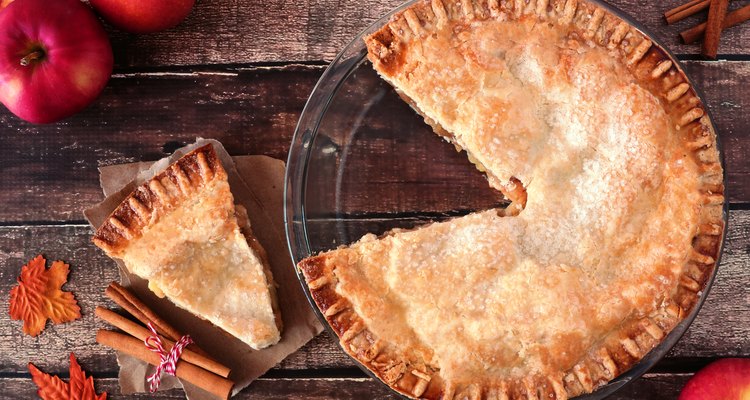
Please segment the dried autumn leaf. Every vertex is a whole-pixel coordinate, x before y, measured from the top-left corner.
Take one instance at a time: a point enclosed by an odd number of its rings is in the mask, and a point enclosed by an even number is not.
[[[34,382],[39,388],[37,394],[44,400],[106,400],[107,395],[106,391],[100,395],[96,394],[92,377],[86,378],[85,373],[78,363],[73,353],[70,354],[70,376],[69,383],[64,382],[58,376],[52,376],[41,371],[31,363],[27,364]]]
[[[94,387],[93,377],[86,378],[85,373],[77,361],[73,353],[71,353],[70,358],[70,369],[69,367],[70,377],[69,383],[70,389],[70,399],[83,400],[106,400],[107,394],[106,391],[100,395],[97,395]]]
[[[45,268],[46,259],[39,255],[22,268],[21,274],[17,281],[19,285],[11,289],[10,296],[10,317],[15,320],[23,320],[23,331],[32,336],[36,336],[44,329],[47,319],[51,319],[56,324],[75,320],[81,317],[80,309],[72,293],[62,291],[61,286],[66,283],[70,267],[62,261],[54,261],[49,269]]]
[[[28,368],[32,376],[32,379],[39,388],[37,393],[42,399],[53,400],[67,400],[70,393],[69,385],[58,377],[49,375],[41,371],[31,363],[29,363]]]

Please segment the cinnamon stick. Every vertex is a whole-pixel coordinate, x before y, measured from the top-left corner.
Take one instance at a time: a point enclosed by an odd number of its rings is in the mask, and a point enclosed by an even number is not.
[[[105,289],[105,295],[142,323],[147,324],[151,322],[148,317],[129,301],[117,290],[111,285]],[[165,332],[158,326],[154,324],[155,328],[159,334],[171,339],[172,337]]]
[[[681,5],[669,10],[664,13],[665,17],[671,15],[673,15],[691,7],[695,5],[704,1],[706,0],[692,0],[687,3]]]
[[[142,323],[147,324],[151,322],[158,332],[171,340],[176,341],[182,336],[177,330],[157,315],[147,306],[127,289],[116,282],[111,282],[109,286],[104,290],[106,294]],[[132,311],[117,300],[123,300]]]
[[[710,59],[715,59],[717,55],[720,42],[720,38],[724,21],[726,16],[729,2],[729,0],[711,0],[706,28],[702,48],[702,55]]]
[[[685,4],[675,8],[667,11],[664,15],[667,24],[671,24],[691,16],[699,12],[708,8],[710,4],[710,0],[693,0]]]
[[[228,399],[234,384],[233,382],[187,362],[183,360],[179,360],[176,364],[176,376],[189,382],[223,399]],[[141,360],[155,366],[159,365],[160,361],[159,355],[149,350],[142,342],[135,338],[128,335],[102,329],[97,332],[96,337],[96,341],[100,344],[125,353]]]
[[[183,335],[176,329],[167,322],[161,318],[136,296],[126,288],[113,281],[105,290],[105,294],[134,317],[145,325],[151,322],[157,332],[162,336],[175,342],[180,339]],[[208,357],[209,355],[195,344],[192,344],[187,347],[204,356]]]
[[[147,337],[151,336],[151,332],[144,327],[104,307],[98,306],[95,310],[95,315],[119,329],[142,341],[146,340]],[[181,358],[185,361],[207,370],[217,375],[227,378],[230,372],[229,368],[212,359],[197,353],[189,348],[185,348],[182,354]],[[170,351],[175,342],[163,337],[161,339],[166,351]]]
[[[727,14],[722,25],[722,29],[727,29],[750,19],[750,4]],[[707,23],[703,23],[680,33],[682,40],[685,44],[692,44],[699,40],[703,35],[706,29]]]

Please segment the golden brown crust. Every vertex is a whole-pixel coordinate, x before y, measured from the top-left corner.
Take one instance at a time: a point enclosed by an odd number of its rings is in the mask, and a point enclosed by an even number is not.
[[[109,254],[114,256],[131,241],[138,238],[145,227],[155,223],[165,214],[208,182],[215,178],[226,179],[226,174],[211,144],[207,144],[188,153],[166,169],[138,187],[117,207],[97,230],[93,238],[94,243]]]
[[[341,346],[347,353],[373,372],[384,382],[406,396],[419,397],[425,394],[430,386],[430,382],[435,371],[416,360],[403,360],[400,355],[388,350],[365,325],[364,321],[352,308],[350,303],[335,291],[336,281],[333,269],[337,267],[346,268],[345,265],[335,266],[328,262],[325,254],[302,260],[298,265],[305,277],[313,299],[333,330],[340,339]]]
[[[629,369],[662,341],[673,328],[689,314],[701,295],[716,265],[724,234],[723,195],[723,173],[716,144],[716,135],[704,107],[681,69],[667,54],[636,28],[594,4],[585,1],[569,0],[530,1],[474,0],[448,1],[426,0],[417,3],[394,17],[381,29],[365,39],[370,60],[385,79],[404,68],[406,50],[438,27],[448,24],[465,25],[473,21],[490,19],[505,20],[536,18],[566,28],[569,36],[607,49],[626,66],[640,84],[658,98],[673,123],[680,142],[684,144],[684,155],[699,165],[702,203],[692,242],[693,249],[686,257],[686,264],[674,292],[666,294],[650,313],[626,321],[592,348],[569,370],[521,379],[508,378],[491,387],[482,387],[470,382],[445,382],[437,368],[409,355],[403,354],[377,338],[347,300],[336,291],[337,281],[334,269],[351,267],[327,253],[301,260],[299,266],[307,281],[312,297],[339,338],[345,351],[375,373],[384,382],[408,397],[434,399],[468,398],[473,399],[563,399],[591,392]],[[449,137],[449,132],[430,119],[430,124]]]

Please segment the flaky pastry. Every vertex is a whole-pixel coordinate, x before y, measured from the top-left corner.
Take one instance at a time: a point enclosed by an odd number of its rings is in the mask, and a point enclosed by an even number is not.
[[[655,347],[694,306],[715,266],[723,235],[723,173],[716,147],[716,137],[704,107],[677,64],[638,29],[594,3],[573,0],[527,1],[434,0],[415,2],[366,39],[369,58],[377,72],[445,139],[467,153],[470,159],[512,203],[508,209],[489,210],[380,237],[368,235],[356,243],[302,260],[299,264],[315,302],[338,336],[344,349],[394,389],[410,397],[433,399],[564,399],[593,391],[623,373]]]
[[[165,296],[178,306],[212,323],[256,349],[260,349],[276,343],[280,340],[281,320],[277,304],[275,286],[265,252],[253,234],[243,207],[235,205],[225,171],[212,146],[208,144],[189,153],[147,182],[136,188],[112,213],[95,234],[93,241],[109,255],[122,260],[129,271],[149,281],[149,288],[161,297]]]

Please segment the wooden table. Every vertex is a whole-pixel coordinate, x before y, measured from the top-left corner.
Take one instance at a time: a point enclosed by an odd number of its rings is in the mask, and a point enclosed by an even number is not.
[[[117,380],[118,367],[113,353],[95,344],[94,331],[103,326],[93,315],[94,306],[107,302],[102,293],[106,283],[117,278],[115,264],[90,243],[91,231],[80,212],[101,199],[97,166],[158,159],[199,136],[217,138],[233,155],[262,154],[285,159],[299,113],[326,64],[360,30],[398,4],[401,0],[368,1],[200,0],[188,20],[172,31],[142,37],[111,31],[116,60],[116,72],[100,99],[81,114],[54,125],[40,126],[24,123],[3,109],[0,114],[0,266],[0,398],[34,398],[35,389],[26,367],[30,360],[48,372],[67,376],[69,352],[75,352],[85,369],[94,375],[98,389],[107,391],[112,399],[120,398]],[[730,219],[725,253],[713,289],[694,324],[666,358],[649,373],[613,397],[617,399],[674,398],[686,380],[698,369],[719,357],[750,356],[750,177],[750,93],[743,84],[750,84],[750,22],[725,33],[720,51],[722,62],[699,61],[698,46],[680,45],[676,33],[698,22],[697,17],[667,28],[660,14],[682,1],[617,0],[612,2],[641,21],[674,50],[705,94],[723,142],[729,179]],[[239,398],[392,398],[388,390],[359,371],[325,332],[243,391]],[[75,292],[84,315],[80,321],[49,327],[36,339],[22,334],[20,322],[8,319],[8,293],[24,263],[39,253],[70,262],[72,271],[66,289]],[[182,391],[170,391],[157,399],[183,398]]]

